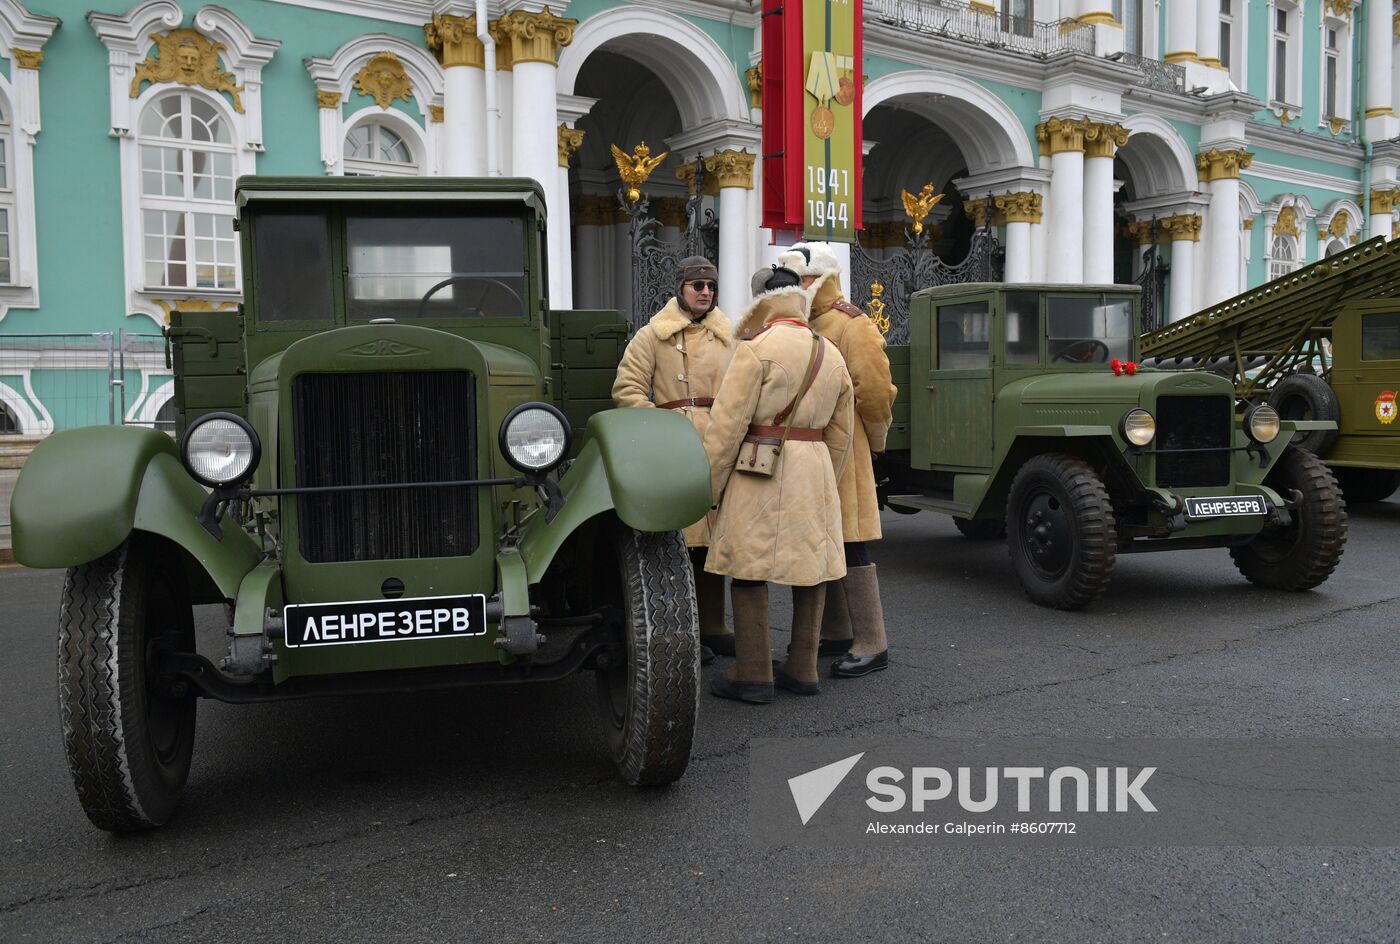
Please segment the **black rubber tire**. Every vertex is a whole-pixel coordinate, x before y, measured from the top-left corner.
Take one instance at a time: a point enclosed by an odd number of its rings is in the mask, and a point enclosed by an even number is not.
[[[1347,504],[1371,503],[1385,501],[1400,488],[1400,470],[1351,468],[1347,467],[1333,470]]]
[[[625,664],[597,671],[598,693],[612,758],[623,779],[630,785],[656,785],[674,782],[682,776],[689,761],[697,713],[700,684],[700,649],[694,575],[681,532],[649,533],[620,528],[616,544],[622,591]]]
[[[1340,410],[1336,395],[1327,382],[1316,375],[1305,373],[1295,373],[1278,382],[1270,392],[1268,402],[1284,420],[1339,420]],[[1319,456],[1325,456],[1338,439],[1338,429],[1302,431],[1295,433],[1291,444]]]
[[[1109,583],[1116,556],[1116,528],[1112,504],[1100,477],[1088,464],[1072,456],[1052,453],[1034,457],[1019,469],[1010,489],[1007,511],[1008,544],[1013,566],[1027,595],[1039,605],[1064,610],[1080,609],[1101,595]]]
[[[982,541],[987,540],[998,540],[1006,537],[1007,531],[1005,520],[953,518],[954,525],[961,534],[969,539]]]
[[[162,645],[193,653],[195,648],[192,611],[178,566],[161,554],[155,538],[135,531],[121,546],[98,560],[69,569],[63,590],[59,622],[58,667],[60,713],[68,762],[81,806],[95,826],[113,832],[132,832],[167,823],[179,803],[190,767],[196,722],[196,699],[192,693],[176,698],[164,693],[154,673],[154,649]]]
[[[1316,587],[1327,579],[1340,561],[1346,540],[1347,520],[1346,503],[1332,473],[1322,461],[1307,451],[1291,447],[1284,452],[1265,480],[1266,485],[1288,498],[1292,489],[1302,493],[1302,502],[1292,510],[1292,522],[1287,528],[1269,525],[1247,545],[1231,549],[1230,554],[1237,568],[1252,584],[1272,589],[1300,591]]]

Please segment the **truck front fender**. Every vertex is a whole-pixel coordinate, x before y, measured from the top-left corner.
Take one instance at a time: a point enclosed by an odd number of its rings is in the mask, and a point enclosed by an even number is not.
[[[65,568],[93,561],[118,547],[133,529],[162,535],[184,549],[205,571],[226,599],[235,599],[242,579],[263,556],[250,537],[231,523],[224,523],[222,540],[212,536],[196,520],[207,493],[182,468],[174,442],[164,433],[144,428],[115,426],[78,429],[54,434],[36,446],[24,466],[13,494],[11,518],[15,558],[24,565],[39,568]]]
[[[563,509],[548,523],[539,515],[529,524],[520,548],[532,583],[540,580],[563,542],[584,523],[601,513],[613,510],[628,527],[647,532],[679,530],[701,519],[711,506],[710,473],[705,451],[693,426],[684,416],[663,409],[613,409],[594,414],[588,421],[583,448],[559,483],[566,500]]]

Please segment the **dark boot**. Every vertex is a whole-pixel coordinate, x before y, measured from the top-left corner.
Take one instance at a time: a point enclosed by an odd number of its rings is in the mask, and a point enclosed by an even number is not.
[[[844,586],[841,580],[827,582],[818,654],[822,656],[835,655],[842,655],[849,651],[853,640],[852,623]]]
[[[820,692],[817,671],[817,654],[824,604],[826,584],[813,587],[793,587],[793,616],[792,639],[788,657],[775,676],[775,682],[778,686],[801,694],[812,695]]]
[[[834,677],[857,677],[888,668],[888,646],[875,564],[849,568],[844,584],[854,632],[854,638],[850,653],[832,664],[831,672]]]
[[[730,586],[734,614],[736,663],[729,670],[713,675],[710,692],[720,697],[761,704],[771,703],[773,696],[772,654],[768,618],[768,589],[766,584],[758,587]]]
[[[731,657],[735,655],[734,635],[725,624],[725,579],[724,575],[709,573],[704,570],[703,559],[694,567],[698,610],[700,642],[715,654]]]

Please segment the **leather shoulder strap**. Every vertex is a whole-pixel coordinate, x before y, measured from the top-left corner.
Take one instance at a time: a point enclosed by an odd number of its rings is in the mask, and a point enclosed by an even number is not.
[[[840,311],[851,318],[856,318],[866,316],[866,312],[855,306],[843,298],[833,303],[832,308]]]

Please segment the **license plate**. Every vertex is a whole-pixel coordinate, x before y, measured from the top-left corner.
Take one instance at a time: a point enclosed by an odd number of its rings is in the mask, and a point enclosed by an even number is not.
[[[1267,502],[1260,496],[1229,496],[1227,497],[1199,497],[1186,499],[1186,516],[1190,519],[1201,519],[1247,515],[1266,515],[1268,511]]]
[[[284,607],[285,645],[290,648],[300,648],[423,639],[466,638],[482,636],[487,633],[486,598],[481,594],[471,595],[294,605]]]

